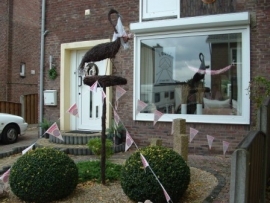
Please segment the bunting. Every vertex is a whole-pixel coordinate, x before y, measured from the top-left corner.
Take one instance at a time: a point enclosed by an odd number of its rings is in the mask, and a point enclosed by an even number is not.
[[[213,136],[207,135],[207,139],[209,147],[210,151],[211,149],[214,138]]]
[[[90,87],[90,91],[96,92],[97,91],[97,87],[98,81],[97,81]]]
[[[230,65],[229,65],[221,69],[217,70],[204,70],[200,69],[190,66],[186,63],[186,64],[190,70],[195,71],[193,72],[197,72],[203,74],[213,75],[217,75],[223,73],[227,71],[232,67],[234,66]]]
[[[131,147],[134,142],[134,141],[130,135],[128,131],[126,131],[126,137],[125,148],[125,152]]]
[[[191,143],[195,136],[197,135],[198,132],[199,131],[193,128],[190,128],[190,137],[189,142]]]
[[[119,86],[116,86],[116,101],[118,101],[120,97],[121,97],[126,93],[126,89],[125,91],[122,87]]]
[[[114,118],[116,125],[118,125],[120,121],[120,120],[119,116],[115,110],[114,111]]]
[[[167,203],[170,202],[171,199],[164,187],[160,184],[162,188],[164,195],[166,199]]]
[[[230,144],[229,142],[223,141],[223,153],[225,156],[227,149],[228,151],[228,148]]]
[[[144,168],[145,170],[148,166],[149,168],[149,164],[143,155],[140,153],[141,160]]]
[[[43,134],[47,133],[53,136],[54,136],[59,139],[63,141],[64,141],[60,131],[56,122]]]
[[[9,179],[10,171],[10,167],[0,178],[1,181],[2,179],[3,183],[8,183]]]
[[[158,120],[162,117],[163,113],[159,112],[161,111],[155,110],[154,113],[154,126]]]
[[[141,111],[146,107],[147,107],[147,104],[144,102],[140,100],[138,100],[137,103],[137,107],[136,114],[137,114]]]
[[[75,102],[68,110],[67,112],[74,116],[79,117],[77,105]]]
[[[24,154],[29,151],[32,150],[35,144],[35,143],[31,145],[22,151],[22,154]]]
[[[106,97],[106,95],[103,89],[102,91],[102,100],[103,102]]]

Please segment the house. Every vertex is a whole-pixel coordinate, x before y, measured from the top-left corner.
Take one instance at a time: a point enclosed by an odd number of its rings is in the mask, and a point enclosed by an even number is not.
[[[99,67],[100,75],[111,74],[127,78],[127,85],[121,87],[127,91],[118,102],[117,113],[130,134],[139,146],[149,145],[149,138],[153,137],[162,139],[165,146],[172,146],[173,140],[171,133],[172,120],[178,118],[186,119],[187,125],[187,133],[189,133],[189,127],[196,128],[199,132],[190,146],[195,148],[197,153],[204,153],[208,151],[206,134],[215,137],[212,150],[217,152],[222,151],[222,140],[230,143],[229,152],[233,151],[246,134],[254,127],[256,119],[255,111],[247,93],[249,82],[256,75],[268,75],[270,62],[268,59],[270,42],[268,31],[270,27],[270,5],[264,0],[253,1],[249,0],[217,1],[207,4],[200,0],[171,0],[109,1],[81,0],[75,1],[49,0],[45,3],[45,29],[50,32],[45,36],[45,51],[44,72],[48,71],[51,63],[54,64],[59,75],[55,80],[49,80],[48,75],[44,74],[44,90],[57,90],[57,99],[55,105],[44,105],[44,117],[54,120],[60,119],[60,129],[66,131],[73,130],[100,131],[102,106],[101,91],[93,92],[89,91],[89,87],[83,84],[84,75],[79,74],[78,67],[86,51],[99,44],[112,41],[114,30],[107,17],[108,12],[112,7],[121,14],[124,28],[134,34],[134,39],[129,42],[130,48],[125,50],[121,47],[114,61],[114,67],[109,59],[94,63]],[[183,85],[192,79],[196,73],[201,74],[204,91],[200,99],[196,98],[197,86],[190,89],[188,93],[188,98],[183,97]],[[109,124],[115,102],[115,87],[107,88],[107,126]],[[79,118],[73,117],[66,113],[67,109],[74,103],[78,104]],[[136,115],[137,100],[147,102],[149,106],[146,110]],[[157,123],[153,125],[154,116],[153,109],[159,109],[163,114]],[[187,102],[188,113],[181,113],[181,105]],[[197,105],[199,99],[203,101],[202,110]]]
[[[26,0],[2,0],[0,3],[0,66],[0,101],[14,102],[19,103],[21,96],[29,94],[38,94],[38,82],[40,58],[40,7],[41,5],[39,0],[28,1]]]

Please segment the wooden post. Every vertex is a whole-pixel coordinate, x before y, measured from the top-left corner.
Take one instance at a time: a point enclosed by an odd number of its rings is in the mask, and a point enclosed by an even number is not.
[[[173,150],[180,154],[185,161],[189,160],[188,159],[188,137],[186,133],[186,120],[184,119],[174,119],[173,122]]]
[[[102,122],[102,129],[101,140],[102,144],[101,159],[101,176],[102,184],[105,185],[106,181],[105,174],[106,154],[106,136],[105,132],[106,126],[105,128],[106,122],[106,99],[104,99],[103,101],[103,105]],[[106,87],[103,87],[103,90],[106,95]]]
[[[83,81],[85,85],[89,85],[90,87],[97,81],[98,81],[100,86],[102,87],[105,94],[106,94],[106,87],[108,87],[118,85],[123,85],[127,84],[127,80],[124,78],[117,76],[108,75],[104,75],[98,76],[99,75],[96,75],[92,76],[85,76]],[[105,184],[105,173],[106,167],[105,169],[106,155],[106,136],[105,132],[106,128],[106,99],[104,99],[103,102],[103,111],[101,121],[102,119],[102,124],[101,141],[102,145],[101,150],[101,165],[100,163],[101,169],[101,178],[102,184],[106,185]]]

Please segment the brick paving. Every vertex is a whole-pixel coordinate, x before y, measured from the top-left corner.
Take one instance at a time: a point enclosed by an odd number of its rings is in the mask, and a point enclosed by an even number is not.
[[[222,203],[229,202],[230,178],[230,168],[231,158],[230,154],[225,157],[221,155],[210,155],[212,156],[190,154],[188,157],[188,165],[192,167],[196,167],[209,172],[213,174],[218,179],[219,183],[218,185],[204,202]],[[32,127],[28,129],[25,135],[19,138],[18,142],[10,145],[4,145],[0,144],[0,153],[2,155],[2,159],[0,155],[0,174],[4,172],[8,167],[12,166],[15,161],[21,156],[21,153],[12,153],[12,151],[21,147],[25,148],[36,142],[38,139],[38,130],[36,127]],[[124,162],[134,151],[132,150],[125,153],[118,153],[113,155],[111,159],[120,162]],[[95,156],[91,155],[80,155],[82,156],[74,155],[69,156],[76,162],[88,160],[95,159]],[[4,153],[5,157],[3,157]]]

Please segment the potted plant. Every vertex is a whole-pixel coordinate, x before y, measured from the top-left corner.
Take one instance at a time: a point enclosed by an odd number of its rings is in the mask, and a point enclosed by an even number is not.
[[[53,122],[45,118],[44,117],[41,123],[39,123],[38,127],[41,127],[43,131],[43,133],[47,131],[51,126],[53,123]],[[49,138],[49,134],[46,133],[45,136],[45,138]]]
[[[114,121],[111,127],[106,129],[106,133],[107,137],[108,138],[113,140],[115,145],[118,145],[122,143],[124,138],[124,127],[123,125],[119,123],[118,126]]]

